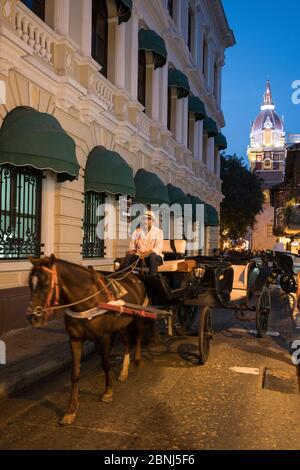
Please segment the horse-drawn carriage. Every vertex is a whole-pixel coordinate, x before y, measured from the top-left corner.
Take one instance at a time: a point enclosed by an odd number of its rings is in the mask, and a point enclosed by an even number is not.
[[[198,329],[199,339],[199,364],[205,364],[209,357],[213,336],[213,326],[212,309],[216,308],[229,309],[235,309],[238,318],[245,320],[245,312],[254,312],[258,334],[262,338],[267,332],[271,308],[270,295],[266,283],[270,274],[270,268],[258,266],[254,260],[240,260],[236,259],[227,261],[198,256],[194,257],[167,261],[159,267],[157,275],[150,276],[144,266],[136,271],[145,286],[151,307],[160,310],[169,311],[173,327],[178,321],[186,332],[195,321],[199,321]]]
[[[269,293],[266,283],[271,271],[268,267],[256,265],[255,261],[245,260],[224,261],[200,256],[166,261],[158,270],[158,274],[150,275],[143,267],[138,269],[138,263],[124,272],[102,273],[51,256],[39,259],[31,259],[33,266],[30,276],[31,301],[28,310],[28,319],[34,327],[42,326],[52,313],[64,311],[66,327],[70,337],[70,343],[73,362],[72,369],[72,388],[69,405],[59,424],[64,425],[73,423],[78,407],[78,390],[82,345],[87,340],[94,342],[102,357],[102,367],[105,373],[105,390],[101,401],[110,402],[113,397],[109,358],[111,335],[118,331],[123,339],[124,347],[123,365],[119,379],[123,381],[127,379],[130,359],[128,329],[135,319],[138,333],[136,337],[135,362],[140,364],[141,356],[141,333],[145,323],[144,318],[155,319],[166,318],[170,333],[178,318],[184,328],[199,319],[199,364],[205,364],[208,359],[213,338],[212,315],[212,308],[234,309],[242,315],[247,311],[255,312],[256,323],[259,336],[264,336],[267,331],[271,307]]]

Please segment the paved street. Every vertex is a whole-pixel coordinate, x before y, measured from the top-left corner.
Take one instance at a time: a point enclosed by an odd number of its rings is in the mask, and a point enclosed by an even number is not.
[[[119,371],[121,358],[118,351],[113,351],[114,400],[113,404],[103,404],[99,399],[104,383],[98,357],[94,356],[83,363],[78,419],[72,427],[64,428],[58,427],[58,420],[67,404],[69,387],[69,372],[63,372],[33,386],[11,398],[0,401],[0,449],[300,449],[299,437],[300,401],[296,367],[291,364],[289,344],[299,334],[275,294],[273,301],[274,308],[270,330],[280,332],[280,336],[271,336],[260,340],[247,330],[254,329],[254,323],[243,323],[236,321],[231,311],[215,311],[215,339],[209,363],[203,367],[197,365],[197,337],[174,338],[164,338],[161,344],[144,349],[144,366],[138,370],[132,366],[128,383],[120,383],[115,380]],[[248,368],[240,370],[234,367]]]

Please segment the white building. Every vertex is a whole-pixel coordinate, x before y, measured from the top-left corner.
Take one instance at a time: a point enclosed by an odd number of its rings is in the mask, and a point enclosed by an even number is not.
[[[139,188],[134,188],[134,177],[141,169],[146,171],[146,187],[156,175],[161,186],[170,184],[204,201],[209,209],[207,222],[204,252],[209,253],[218,243],[217,219],[222,198],[221,190],[219,150],[226,147],[226,141],[220,133],[225,124],[221,103],[222,68],[225,64],[224,51],[235,44],[234,35],[229,26],[220,0],[0,0],[0,79],[3,104],[0,105],[0,180],[1,184],[0,271],[0,332],[24,324],[24,307],[28,298],[27,279],[30,266],[26,256],[55,253],[60,258],[97,267],[110,267],[115,256],[125,253],[126,243],[104,241],[102,245],[93,235],[96,202],[105,198],[115,204],[118,193],[138,198]]]

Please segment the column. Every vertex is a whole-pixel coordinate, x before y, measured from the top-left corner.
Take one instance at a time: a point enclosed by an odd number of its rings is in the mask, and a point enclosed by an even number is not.
[[[42,221],[41,232],[41,240],[44,245],[44,249],[43,249],[45,256],[49,256],[50,254],[54,252],[54,223],[55,201],[56,177],[54,173],[50,171],[45,171],[45,177],[42,183],[42,212],[41,216]]]
[[[203,120],[199,122],[198,123],[198,150],[199,160],[203,162]]]
[[[183,99],[177,99],[176,102],[176,113],[175,132],[175,139],[176,139],[178,143],[183,143],[183,136],[182,132],[183,128]],[[177,94],[177,89],[176,92]]]
[[[92,38],[92,0],[82,0],[82,22],[81,45],[81,51],[83,55],[87,56],[91,56]]]
[[[136,12],[132,17],[130,22],[131,24],[131,59],[130,63],[131,69],[131,84],[130,91],[131,97],[135,100],[137,100],[138,68],[138,36],[139,22],[139,18]]]
[[[151,90],[152,98],[152,107],[151,105],[152,111],[151,116],[154,121],[157,122],[159,121],[160,99],[160,85],[161,69],[154,69],[152,73],[152,92]]]
[[[182,143],[186,148],[188,145],[188,118],[189,120],[188,111],[188,98],[183,98],[183,99],[179,101],[183,101],[183,105],[182,122]]]
[[[167,128],[168,116],[168,66],[167,64],[161,69],[161,101],[159,104],[160,107],[161,121],[163,128]]]
[[[115,58],[116,62],[115,67],[115,83],[120,89],[125,89],[125,74],[126,68],[125,70],[126,62],[126,29],[127,23],[122,22],[120,25],[116,26],[116,51]]]
[[[70,7],[69,9],[70,4],[69,0],[55,0],[54,13],[54,28],[56,32],[64,36],[68,36],[69,32],[69,21]]]

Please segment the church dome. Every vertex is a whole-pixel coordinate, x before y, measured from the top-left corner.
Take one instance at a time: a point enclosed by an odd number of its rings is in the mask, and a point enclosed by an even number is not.
[[[284,125],[282,120],[276,112],[275,107],[272,101],[272,97],[270,85],[269,80],[267,83],[267,87],[266,91],[264,95],[264,102],[261,107],[261,111],[253,123],[251,131],[252,133],[261,132],[267,129],[273,131],[284,132]]]

